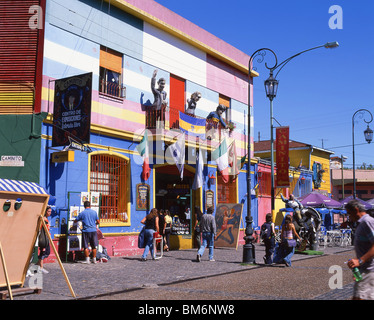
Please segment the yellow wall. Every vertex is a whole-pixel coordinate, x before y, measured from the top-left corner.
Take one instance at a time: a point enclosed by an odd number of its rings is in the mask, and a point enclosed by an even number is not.
[[[313,149],[312,154],[310,154],[311,149],[300,149],[298,150],[290,150],[289,152],[290,162],[290,166],[297,168],[300,164],[310,170],[314,169],[313,168],[313,163],[317,162],[321,163],[323,168],[325,171],[322,177],[322,181],[321,186],[318,190],[324,190],[331,194],[331,188],[330,165],[330,153],[320,150]],[[255,156],[261,156],[261,158],[270,158],[270,152],[262,153]],[[274,159],[276,159],[276,155],[274,151]],[[276,195],[280,196],[277,191]],[[295,175],[294,180],[297,179]],[[276,208],[278,207],[276,201]],[[290,173],[292,174],[292,170]],[[291,190],[292,192],[292,185]]]
[[[310,169],[312,170],[314,162],[318,162],[322,164],[322,167],[325,171],[322,176],[322,181],[319,190],[324,190],[328,192],[329,193],[331,193],[331,185],[330,166],[330,162],[329,160],[330,154],[328,154],[318,150],[316,150],[316,151],[312,153],[311,160],[311,167]]]

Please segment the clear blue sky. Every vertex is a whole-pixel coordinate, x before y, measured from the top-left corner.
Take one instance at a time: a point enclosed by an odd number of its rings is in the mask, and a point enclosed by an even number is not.
[[[333,151],[337,157],[343,155],[348,157],[345,165],[352,168],[352,116],[359,109],[368,109],[374,116],[374,1],[370,0],[269,0],[265,1],[241,0],[191,0],[187,1],[171,0],[157,0],[157,2],[194,23],[249,55],[258,49],[265,47],[272,49],[277,55],[280,62],[300,51],[332,41],[338,41],[341,47],[334,49],[317,49],[297,57],[283,68],[277,78],[279,82],[278,94],[274,101],[274,116],[281,125],[290,127],[290,139],[310,144]],[[255,65],[260,76],[254,80],[254,137],[257,142],[259,131],[261,140],[270,140],[270,104],[264,93],[264,82],[269,74],[263,63]],[[363,131],[367,128],[364,120],[357,115],[355,119],[355,140],[356,166],[365,163],[374,165],[374,142],[369,145],[365,142]],[[343,29],[331,29],[328,22],[334,14],[329,14],[329,8],[334,5],[339,5],[343,12]],[[369,114],[365,113],[365,119],[370,120]],[[369,125],[374,131],[374,121]],[[268,54],[269,64],[273,62]]]

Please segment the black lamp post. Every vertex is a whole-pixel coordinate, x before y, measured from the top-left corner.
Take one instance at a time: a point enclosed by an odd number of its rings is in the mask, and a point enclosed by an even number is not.
[[[252,191],[251,182],[251,79],[252,63],[255,57],[260,57],[257,61],[259,63],[263,62],[267,51],[272,53],[275,59],[275,65],[269,68],[266,62],[265,65],[270,72],[270,76],[265,82],[266,95],[270,101],[270,117],[271,139],[271,207],[272,213],[274,213],[275,205],[274,159],[273,152],[274,145],[273,132],[273,99],[277,96],[278,83],[276,77],[283,67],[294,58],[308,51],[323,47],[328,48],[334,48],[340,45],[336,42],[328,42],[326,44],[308,49],[298,53],[278,64],[278,60],[274,51],[268,48],[262,48],[256,51],[250,56],[248,70],[249,70],[248,97],[248,143],[247,152],[248,156],[247,193],[247,214],[246,218],[245,243],[243,247],[243,263],[255,263],[255,249],[253,245],[253,226],[252,228],[253,219],[251,212],[251,195]],[[274,78],[273,74],[274,70],[279,69],[275,76]]]
[[[353,165],[353,198],[356,199],[356,189],[355,168],[355,152],[354,131],[354,119],[357,114],[361,115],[362,118],[364,116],[362,115],[366,112],[370,115],[371,119],[367,121],[363,119],[367,124],[371,123],[373,120],[373,116],[371,112],[366,109],[359,109],[353,114],[352,119],[352,145]],[[370,129],[369,125],[367,125],[367,129],[364,132],[365,140],[370,144],[373,138],[373,130]]]
[[[273,117],[273,100],[276,96],[278,87],[278,80],[276,80],[276,77],[286,64],[296,57],[306,52],[320,48],[335,48],[339,46],[338,42],[328,42],[328,43],[302,51],[288,58],[279,64],[277,62],[273,67],[269,68],[265,63],[266,68],[268,68],[270,72],[269,78],[265,81],[265,85],[266,95],[270,101],[270,127],[271,157],[271,210],[274,215],[275,212],[275,188],[274,165],[274,139],[273,132],[274,134]],[[273,72],[278,69],[277,73],[273,77]]]

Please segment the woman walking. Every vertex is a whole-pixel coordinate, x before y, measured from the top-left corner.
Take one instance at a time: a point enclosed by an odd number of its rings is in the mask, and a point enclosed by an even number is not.
[[[153,208],[149,214],[145,217],[142,219],[141,223],[146,225],[145,226],[145,248],[141,259],[142,261],[146,261],[147,256],[149,252],[150,251],[152,259],[154,259],[153,237],[155,232],[159,232],[159,221],[158,212],[156,208]]]
[[[283,262],[287,267],[291,267],[291,259],[294,254],[296,245],[296,240],[294,240],[294,235],[300,242],[301,240],[300,236],[297,233],[294,225],[292,222],[292,217],[289,213],[288,215],[286,215],[284,223],[282,227],[281,236],[281,243],[276,257],[272,260],[276,263]]]

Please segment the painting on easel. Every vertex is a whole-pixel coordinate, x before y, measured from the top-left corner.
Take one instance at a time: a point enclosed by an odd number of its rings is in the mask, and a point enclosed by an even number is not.
[[[216,222],[217,232],[215,240],[215,247],[232,247],[237,248],[239,237],[239,231],[241,220],[243,205],[241,204],[219,204],[216,209],[215,218]]]

